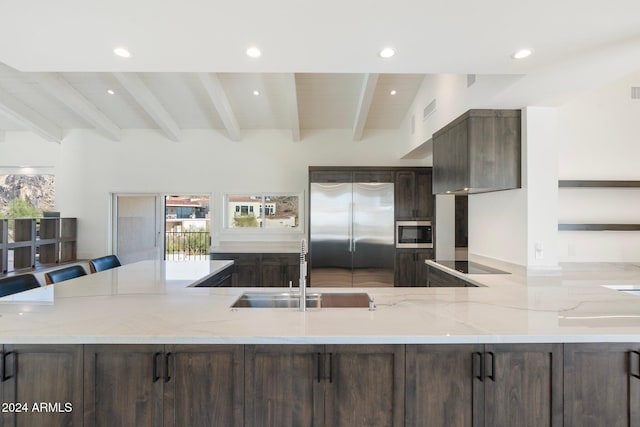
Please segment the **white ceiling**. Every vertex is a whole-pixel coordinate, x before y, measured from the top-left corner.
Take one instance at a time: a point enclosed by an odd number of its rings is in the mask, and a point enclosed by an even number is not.
[[[368,132],[399,127],[426,75],[446,73],[524,76],[493,100],[513,106],[559,103],[572,93],[594,87],[640,70],[640,1],[611,0],[605,4],[591,0],[540,0],[533,2],[506,0],[461,0],[448,2],[429,0],[327,0],[320,2],[305,0],[242,1],[166,0],[69,0],[54,2],[47,0],[0,1],[0,131],[30,129],[51,140],[61,140],[67,128],[93,128],[114,140],[124,128],[161,128],[170,139],[179,139],[181,129],[217,129],[238,140],[243,129],[291,129],[294,140],[306,129],[351,128],[358,139],[358,127]],[[520,47],[532,47],[535,55],[517,62],[509,56]],[[376,54],[384,46],[394,46],[398,55],[386,61]],[[126,46],[134,55],[126,60],[111,53],[116,46]],[[244,51],[253,44],[264,52],[259,59],[248,58]]]

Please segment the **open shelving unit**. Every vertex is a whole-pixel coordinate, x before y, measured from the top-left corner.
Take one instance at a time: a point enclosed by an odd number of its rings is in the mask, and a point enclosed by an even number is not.
[[[76,244],[77,236],[77,218],[20,218],[18,219],[0,219],[0,274],[4,274],[10,271],[36,268],[37,265],[47,265],[75,261],[77,252]]]
[[[640,188],[640,181],[632,180],[559,180],[559,188]],[[640,223],[620,224],[622,223],[601,223],[597,224],[575,223],[562,223],[558,225],[558,231],[640,231]]]

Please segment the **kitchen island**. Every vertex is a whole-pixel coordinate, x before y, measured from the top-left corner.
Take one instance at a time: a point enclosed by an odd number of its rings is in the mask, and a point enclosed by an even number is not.
[[[640,283],[640,266],[607,264],[567,268],[556,277],[528,277],[516,267],[497,263],[493,266],[512,274],[458,275],[484,286],[457,288],[360,288],[374,299],[377,308],[321,308],[301,312],[294,308],[231,308],[242,292],[290,292],[281,288],[207,288],[192,286],[227,265],[222,260],[192,264],[145,261],[0,299],[0,339],[3,369],[0,390],[1,402],[59,402],[61,410],[55,413],[3,412],[4,426],[27,419],[33,425],[146,425],[311,426],[520,425],[543,426],[633,425],[640,414],[640,306],[638,297],[607,287],[630,288]],[[350,292],[354,289],[314,289],[310,291]],[[64,412],[66,402],[74,409]]]

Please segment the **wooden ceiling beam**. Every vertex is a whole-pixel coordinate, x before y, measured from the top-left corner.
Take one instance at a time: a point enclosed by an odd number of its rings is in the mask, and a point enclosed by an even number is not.
[[[168,138],[174,141],[179,141],[181,137],[181,129],[164,107],[158,99],[143,81],[137,73],[129,73],[117,72],[112,74],[119,82],[131,95],[136,101],[164,132]]]
[[[15,122],[23,126],[48,141],[60,143],[63,138],[63,134],[62,129],[50,121],[39,113],[10,94],[5,91],[0,89],[0,112]]]
[[[353,140],[361,140],[363,135],[364,130],[375,91],[379,76],[378,74],[366,74],[364,78],[357,109],[355,122],[353,130]]]
[[[76,114],[81,117],[96,128],[100,132],[108,138],[118,142],[121,138],[122,129],[109,118],[91,102],[80,93],[60,75],[55,73],[34,73],[31,76],[42,88],[68,107]]]
[[[224,125],[229,137],[233,141],[239,141],[241,137],[240,128],[230,103],[219,78],[216,73],[198,73],[198,78],[203,86],[210,100]]]

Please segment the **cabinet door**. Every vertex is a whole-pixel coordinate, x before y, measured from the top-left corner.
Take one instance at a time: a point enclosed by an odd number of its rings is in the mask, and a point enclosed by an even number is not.
[[[503,345],[485,345],[485,426],[537,427],[554,426],[562,426],[563,419],[562,414],[563,409],[562,386],[563,353],[561,344],[507,344]],[[567,424],[576,426],[585,424]]]
[[[416,251],[409,249],[396,249],[395,278],[395,286],[400,287],[410,287],[417,286],[416,267]]]
[[[483,345],[406,345],[406,427],[426,426],[433,427],[468,427],[482,425],[484,406],[484,386],[480,364]]]
[[[416,170],[415,179],[415,217],[419,219],[433,219],[434,203],[434,197],[432,193],[432,172],[431,168]]]
[[[240,287],[250,287],[261,286],[260,267],[260,254],[241,254],[237,256],[235,263],[236,269],[234,285]]]
[[[163,345],[86,345],[84,357],[84,427],[134,426],[141,427],[162,425],[162,394],[163,390],[162,369]]]
[[[239,427],[243,425],[243,385],[244,354],[242,345],[165,345],[163,377],[164,385],[164,427],[197,426],[217,426]]]
[[[378,183],[390,183],[394,182],[394,175],[393,171],[354,171],[353,176],[353,182],[360,183]]]
[[[565,404],[564,420],[565,426],[597,427],[602,426],[613,427],[640,426],[640,371],[640,355],[636,352],[639,348],[638,344],[607,343],[605,344],[565,344],[564,351],[564,396]]]
[[[83,363],[83,350],[81,345],[4,345],[4,377],[6,381],[1,382],[0,401],[7,403],[26,403],[28,412],[6,412],[1,414],[0,423],[6,426],[40,426],[44,427],[67,426],[82,426],[83,397],[82,393]]]
[[[414,202],[416,183],[416,177],[414,171],[397,171],[395,178],[395,215],[396,219],[411,219],[415,217],[415,206]]]
[[[346,170],[342,170],[332,171],[329,170],[325,171],[310,171],[310,182],[327,183],[335,182],[340,183],[349,183],[353,181],[353,175],[352,171]]]
[[[470,187],[469,177],[468,122],[468,118],[454,127],[449,132],[451,135],[450,143],[452,144],[451,150],[449,154],[454,156],[451,161],[452,173],[450,181],[452,190],[461,190]]]
[[[276,255],[263,255],[260,268],[261,268],[261,285],[267,287],[280,287],[285,286],[284,279],[283,262],[280,256]],[[287,282],[286,286],[288,286]]]
[[[469,285],[467,281],[464,280],[435,267],[428,266],[428,286],[433,287],[465,287]]]
[[[387,427],[404,425],[404,376],[405,354],[403,345],[336,345],[326,346],[325,361],[325,384],[326,388],[325,405],[325,425],[334,427],[371,426]]]
[[[425,262],[427,260],[434,259],[434,251],[431,249],[422,249],[416,251],[416,257],[417,261],[415,266],[416,276],[415,286],[422,287],[428,287],[428,267]]]
[[[299,286],[300,274],[300,256],[296,254],[287,254],[283,257],[284,279],[284,285],[288,287],[290,280],[293,287]]]
[[[255,427],[267,426],[276,427],[305,427],[322,425],[324,403],[323,398],[323,383],[320,377],[321,373],[319,361],[322,357],[323,346],[303,345],[246,345],[245,350],[245,425]]]

